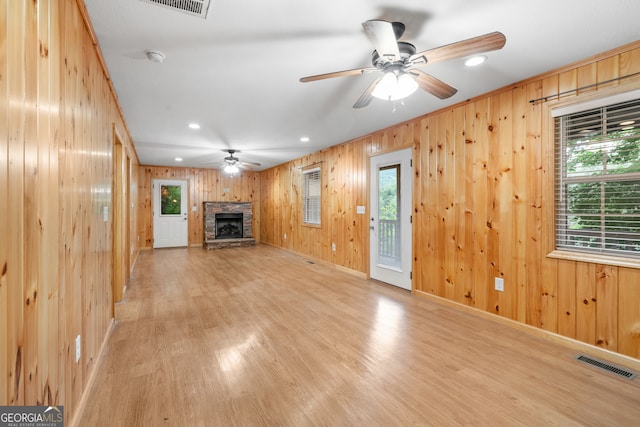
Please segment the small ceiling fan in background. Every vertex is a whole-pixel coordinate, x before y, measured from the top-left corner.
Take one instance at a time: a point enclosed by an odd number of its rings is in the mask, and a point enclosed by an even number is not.
[[[413,44],[399,40],[405,30],[405,25],[400,22],[392,22],[381,20],[368,20],[362,24],[367,35],[375,48],[372,54],[372,67],[361,68],[328,73],[300,78],[300,82],[308,82],[343,76],[359,75],[371,72],[380,72],[384,75],[374,80],[352,107],[359,108],[367,106],[371,101],[373,97],[386,100],[398,100],[410,95],[419,88],[441,99],[449,98],[456,93],[457,89],[417,68],[424,65],[478,54],[501,49],[506,44],[506,38],[501,32],[495,32],[416,53],[416,49]]]
[[[239,151],[231,149],[225,150],[230,154],[224,158],[223,171],[229,174],[234,174],[238,173],[240,168],[249,168],[253,166],[259,167],[262,164],[254,162],[241,162],[239,158],[234,156],[234,154]]]

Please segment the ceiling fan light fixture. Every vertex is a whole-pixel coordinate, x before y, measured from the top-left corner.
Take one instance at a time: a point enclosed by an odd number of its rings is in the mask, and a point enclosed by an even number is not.
[[[387,72],[376,86],[371,94],[373,96],[379,99],[393,101],[405,98],[414,93],[419,87],[415,79],[404,72],[397,74],[393,72]]]
[[[228,164],[223,168],[224,172],[232,175],[237,173],[239,172],[239,168],[234,164]]]
[[[465,61],[465,66],[470,67],[478,66],[486,61],[487,57],[483,55],[476,55],[478,56],[473,56],[469,58]]]

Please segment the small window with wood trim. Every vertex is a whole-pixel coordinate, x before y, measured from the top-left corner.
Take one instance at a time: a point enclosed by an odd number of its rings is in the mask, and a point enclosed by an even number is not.
[[[319,167],[315,167],[309,169],[303,170],[303,223],[318,226],[321,224],[321,172]]]
[[[569,113],[555,118],[556,151],[555,160],[556,177],[555,192],[555,223],[556,249],[615,256],[640,258],[640,100],[631,100],[620,103]]]

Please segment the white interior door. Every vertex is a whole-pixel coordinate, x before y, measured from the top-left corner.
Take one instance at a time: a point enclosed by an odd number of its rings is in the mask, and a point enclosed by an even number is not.
[[[411,291],[411,260],[412,256],[411,213],[412,196],[411,149],[406,149],[371,157],[370,162],[370,273],[370,277]]]
[[[187,181],[177,180],[153,180],[154,218],[153,226],[154,232],[153,248],[178,247],[188,246],[188,196]]]

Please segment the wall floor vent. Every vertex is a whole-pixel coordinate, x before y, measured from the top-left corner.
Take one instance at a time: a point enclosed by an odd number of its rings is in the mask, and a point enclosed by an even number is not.
[[[146,3],[154,4],[186,13],[190,15],[199,17],[203,19],[206,19],[211,0],[140,0],[141,2]]]
[[[599,368],[613,373],[624,378],[630,379],[634,379],[638,374],[631,371],[621,367],[613,365],[607,362],[596,359],[584,355],[580,355],[576,357],[577,360],[594,366]]]

